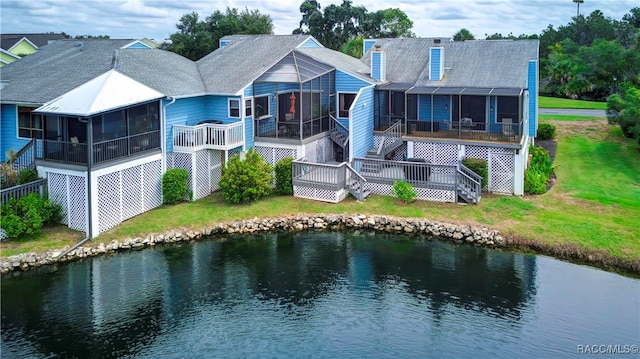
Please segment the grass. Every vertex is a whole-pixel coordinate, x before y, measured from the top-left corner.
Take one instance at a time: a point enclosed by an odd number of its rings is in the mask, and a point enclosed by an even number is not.
[[[539,120],[544,121],[552,120],[557,121],[585,121],[598,119],[597,117],[589,116],[566,115],[550,114],[539,114],[538,116]]]
[[[539,96],[539,108],[552,108],[575,109],[589,109],[606,110],[606,102],[601,102],[578,100],[568,99],[551,97]]]
[[[583,121],[546,120],[557,126],[558,147],[555,160],[557,183],[544,195],[519,197],[485,194],[479,205],[466,205],[420,201],[405,204],[393,197],[371,196],[362,204],[351,198],[337,204],[332,204],[284,196],[273,196],[250,204],[234,205],[226,204],[219,192],[198,201],[161,207],[133,218],[100,236],[98,242],[107,243],[112,240],[163,232],[173,229],[200,229],[220,222],[232,220],[296,215],[300,213],[348,213],[381,214],[403,217],[418,217],[438,221],[495,228],[505,235],[533,239],[550,245],[573,246],[592,251],[599,251],[618,258],[640,260],[640,244],[637,221],[640,216],[640,154],[634,141],[623,137],[619,128],[608,126],[605,119]],[[35,250],[44,250],[81,239],[76,232],[56,227],[43,236],[24,241],[5,241],[1,245],[3,256]],[[69,240],[56,242],[65,235]]]

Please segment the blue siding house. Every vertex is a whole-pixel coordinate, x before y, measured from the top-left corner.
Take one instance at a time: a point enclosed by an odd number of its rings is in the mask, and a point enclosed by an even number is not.
[[[60,40],[21,61],[2,67],[0,150],[4,153],[32,147],[37,155],[34,164],[41,176],[48,178],[50,198],[64,206],[64,223],[93,237],[140,213],[162,205],[161,176],[169,168],[187,169],[194,201],[216,191],[225,162],[233,155],[254,148],[272,165],[286,157],[294,157],[294,196],[333,202],[341,201],[350,193],[362,201],[371,193],[388,195],[395,180],[406,180],[417,188],[420,199],[450,202],[463,200],[477,204],[481,190],[521,195],[526,152],[537,127],[537,41],[481,41],[453,42],[443,39],[366,39],[363,58],[357,59],[326,48],[309,35],[234,35],[221,38],[219,48],[196,62],[157,48],[142,40]],[[459,165],[464,157],[484,158],[490,165],[489,183],[481,183]],[[35,67],[49,76],[42,76],[32,71]]]

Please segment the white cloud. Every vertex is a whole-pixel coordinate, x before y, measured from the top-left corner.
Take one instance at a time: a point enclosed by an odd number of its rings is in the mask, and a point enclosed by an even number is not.
[[[147,38],[164,39],[176,31],[175,25],[182,15],[195,11],[204,19],[216,10],[225,11],[227,7],[255,9],[272,17],[276,34],[289,34],[298,27],[301,16],[299,9],[302,0],[272,0],[268,1],[252,0],[196,1],[164,0],[46,0],[36,2],[31,0],[1,0],[0,5],[1,32],[6,33],[63,32],[73,35],[89,34],[96,35],[108,35],[114,38]],[[570,0],[423,0],[400,0],[392,1],[354,0],[353,5],[363,5],[369,12],[387,8],[401,8],[414,23],[413,32],[422,37],[439,36],[450,36],[463,27],[468,29],[478,38],[495,33],[538,34],[550,24],[557,27],[568,23],[575,14],[577,6]],[[632,8],[640,5],[637,0],[586,0],[580,7],[581,14],[587,14],[598,9],[610,18],[619,19]],[[333,3],[339,5],[343,0],[319,1],[323,8]]]

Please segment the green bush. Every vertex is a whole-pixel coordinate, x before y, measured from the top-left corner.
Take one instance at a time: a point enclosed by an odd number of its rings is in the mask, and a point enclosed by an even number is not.
[[[537,135],[537,139],[542,140],[552,140],[555,138],[556,126],[551,124],[545,123],[541,123],[538,128]]]
[[[272,185],[274,178],[272,165],[264,161],[263,157],[254,149],[247,151],[244,160],[238,155],[231,157],[224,167],[221,179],[219,183],[226,201],[232,203],[236,203],[254,201],[271,193],[273,189]]]
[[[546,192],[546,188],[548,180],[548,176],[534,168],[530,167],[525,171],[524,192],[532,194],[541,194]]]
[[[293,157],[286,157],[276,163],[275,169],[275,173],[276,187],[275,186],[276,193],[283,195],[293,195],[292,174],[292,167]]]
[[[465,158],[462,160],[462,164],[478,175],[482,177],[482,183],[481,185],[483,188],[487,186],[488,182],[488,164],[486,160],[478,158]]]
[[[553,166],[548,151],[542,147],[536,146],[530,146],[529,151],[530,156],[532,157],[528,168],[525,172],[524,191],[531,194],[541,194],[546,192],[547,184],[548,181],[553,172]]]
[[[28,183],[33,182],[39,179],[38,174],[36,169],[29,170],[25,169],[23,169],[20,173],[17,183],[19,185]]]
[[[26,235],[33,235],[41,232],[43,226],[55,223],[60,221],[62,211],[60,205],[53,204],[47,199],[42,199],[38,193],[32,193],[17,200],[13,197],[4,204],[1,209],[2,215],[0,218],[0,227],[5,230],[7,237],[12,238],[19,238]]]
[[[174,168],[166,171],[162,179],[163,203],[171,205],[191,198],[192,194],[187,184],[189,175],[186,170],[178,168]]]
[[[394,181],[393,189],[391,193],[401,200],[406,203],[410,203],[414,201],[417,195],[417,193],[411,184],[404,181]]]

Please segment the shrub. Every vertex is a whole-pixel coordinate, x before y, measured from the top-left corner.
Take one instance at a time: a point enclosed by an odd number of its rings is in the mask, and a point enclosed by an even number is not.
[[[286,157],[276,163],[275,170],[276,188],[275,186],[276,193],[283,195],[293,195],[292,174],[292,167],[293,157]]]
[[[414,201],[417,195],[417,193],[414,189],[412,185],[404,181],[394,181],[393,189],[391,193],[401,200],[406,203],[410,203]]]
[[[546,192],[547,184],[549,178],[553,172],[553,166],[548,151],[542,147],[536,146],[530,146],[529,153],[532,157],[529,167],[525,172],[524,190],[526,193],[537,194],[541,194]]]
[[[60,205],[53,204],[47,199],[42,199],[38,193],[32,193],[17,200],[13,197],[4,204],[1,209],[2,215],[0,219],[0,227],[5,230],[7,237],[12,238],[19,238],[26,235],[31,235],[40,233],[43,226],[55,223],[60,221],[62,211]]]
[[[162,179],[163,203],[171,205],[191,198],[191,192],[187,184],[187,182],[189,175],[186,170],[178,168],[174,168],[166,171]]]
[[[546,192],[546,187],[548,180],[548,176],[534,168],[530,167],[525,171],[524,192],[532,194],[541,194]]]
[[[224,198],[227,202],[236,203],[254,201],[271,193],[273,189],[272,185],[274,177],[272,167],[269,163],[265,162],[262,156],[254,149],[250,149],[246,154],[244,160],[238,155],[231,157],[224,167],[220,183]]]
[[[39,179],[38,174],[36,169],[29,170],[25,169],[23,169],[20,173],[17,183],[19,185],[28,183],[33,182]]]
[[[12,187],[17,185],[19,176],[17,172],[13,169],[12,169],[10,164],[6,163],[2,163],[0,166],[0,188],[2,189]]]
[[[551,124],[545,123],[541,123],[539,126],[537,133],[537,139],[542,140],[553,140],[555,137],[556,126]]]
[[[478,158],[465,158],[462,160],[462,164],[478,175],[482,177],[482,187],[487,186],[488,182],[488,164],[486,160]]]

